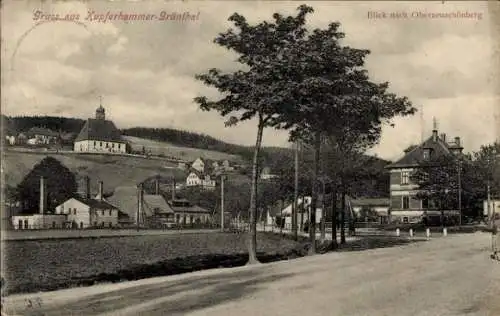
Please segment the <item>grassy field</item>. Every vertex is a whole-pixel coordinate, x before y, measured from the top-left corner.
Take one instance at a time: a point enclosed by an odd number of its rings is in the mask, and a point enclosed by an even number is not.
[[[91,190],[97,193],[98,186],[97,181],[102,179],[105,192],[111,191],[118,186],[128,186],[135,185],[147,178],[158,174],[165,177],[175,176],[179,180],[185,180],[185,173],[181,170],[176,168],[175,164],[166,161],[115,155],[97,155],[55,154],[49,154],[58,160],[75,174],[88,175],[91,180]],[[5,171],[5,184],[13,186],[17,185],[30,170],[38,163],[47,156],[47,153],[30,153],[10,151],[5,151],[2,163]]]
[[[4,265],[2,271],[6,284],[4,289],[5,293],[33,292],[93,284],[97,282],[106,282],[138,279],[155,276],[175,274],[210,268],[244,265],[247,259],[245,234],[215,233],[198,233],[192,234],[134,236],[129,237],[31,241],[3,241],[2,246]],[[284,259],[291,255],[297,256],[303,254],[304,244],[270,233],[258,233],[258,254],[262,262]]]
[[[150,150],[153,155],[161,154],[165,156],[170,156],[177,157],[183,160],[192,161],[200,157],[207,159],[218,160],[223,160],[227,159],[231,161],[241,161],[241,157],[225,153],[215,151],[196,148],[183,147],[174,145],[168,143],[128,136],[124,136],[131,144],[133,150],[137,151],[141,151],[143,146],[144,146],[146,150]]]

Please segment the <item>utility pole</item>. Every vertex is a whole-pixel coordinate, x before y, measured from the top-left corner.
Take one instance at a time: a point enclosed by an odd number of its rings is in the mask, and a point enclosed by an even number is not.
[[[225,175],[223,174],[221,174],[221,232],[224,232],[224,195],[224,185]]]
[[[320,225],[320,238],[322,242],[325,240],[326,236],[326,215],[325,204],[326,206],[325,199],[326,198],[325,191],[326,191],[325,184],[325,179],[323,179],[322,184],[322,213],[321,211],[322,215]]]
[[[491,207],[491,203],[490,186],[490,181],[488,178],[487,187],[487,213],[489,225],[492,226],[492,222]]]
[[[459,220],[459,227],[461,227],[462,223],[462,195],[461,176],[461,166],[462,168],[461,160],[459,160],[458,163],[458,202]]]
[[[295,144],[295,168],[294,199],[292,211],[292,231],[294,240],[297,241],[298,239],[298,227],[297,223],[298,205],[299,183],[299,141],[297,140]]]

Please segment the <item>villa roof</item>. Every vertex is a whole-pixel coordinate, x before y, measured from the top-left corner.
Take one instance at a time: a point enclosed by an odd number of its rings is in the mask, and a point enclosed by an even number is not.
[[[455,148],[462,148],[458,145],[448,143],[439,137],[434,140],[433,135],[425,141],[408,152],[401,158],[395,162],[385,167],[385,168],[390,169],[396,168],[415,167],[420,165],[423,160],[424,149],[431,149],[434,155],[437,157],[448,155],[452,154],[451,153],[450,149]]]
[[[89,118],[76,138],[75,142],[87,140],[101,141],[118,142],[125,143],[121,135],[121,134],[112,121],[99,119],[95,119]]]

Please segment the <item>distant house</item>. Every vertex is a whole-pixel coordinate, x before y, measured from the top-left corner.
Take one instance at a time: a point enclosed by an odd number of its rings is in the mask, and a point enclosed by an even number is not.
[[[191,164],[191,168],[192,168],[200,172],[204,172],[205,170],[205,163],[202,158],[198,158]]]
[[[382,224],[387,223],[388,219],[389,212],[390,198],[361,198],[359,199],[355,199],[351,200],[352,209],[355,214],[359,216],[361,213],[362,209],[370,210],[371,211],[378,216],[378,221]],[[362,221],[365,219],[361,218],[360,220]]]
[[[42,144],[46,145],[50,144],[54,144],[58,141],[59,133],[53,131],[47,128],[37,127],[33,127],[25,134],[28,138],[28,144],[34,145],[38,145]]]
[[[189,173],[186,179],[186,187],[190,187],[199,186],[203,188],[204,189],[209,189],[207,190],[215,189],[216,185],[216,182],[214,178],[208,173],[201,172],[195,169],[192,169]]]
[[[179,162],[178,164],[178,168],[182,170],[184,170],[188,167],[187,166],[185,162]]]
[[[233,171],[235,168],[232,166],[231,165],[229,161],[228,160],[224,160],[222,163],[222,169],[225,171]]]
[[[95,228],[104,227],[109,228],[118,226],[119,209],[102,199],[88,199],[79,197],[75,197],[68,200],[56,207],[56,214],[62,214],[66,215],[66,222],[68,227],[75,228],[88,228],[92,227]]]
[[[169,201],[169,205],[174,213],[175,223],[180,225],[193,224],[206,224],[211,222],[211,211],[205,209],[198,206],[194,205],[185,199],[177,199]]]
[[[145,214],[147,214],[146,220],[149,227],[161,227],[170,226],[169,224],[174,223],[174,212],[171,207],[167,203],[163,196],[159,195],[145,194],[143,197],[143,209]]]
[[[385,167],[390,173],[390,205],[389,212],[390,221],[395,222],[412,223],[419,222],[425,219],[438,218],[441,216],[441,212],[434,201],[418,199],[417,195],[421,191],[418,185],[412,181],[411,174],[418,169],[421,164],[434,158],[446,156],[461,155],[463,148],[460,141],[460,137],[455,137],[454,141],[450,142],[446,141],[446,133],[439,136],[436,124],[432,132],[432,136],[419,145],[411,148],[405,152],[404,156],[397,161]],[[454,217],[459,216],[458,211],[450,211],[446,210],[444,216]]]
[[[76,138],[74,144],[74,151],[79,152],[102,152],[123,153],[127,152],[127,142],[122,138],[121,134],[112,121],[105,119],[105,109],[100,105],[96,110],[95,119],[89,118]]]
[[[273,179],[278,177],[278,175],[272,174],[270,168],[268,167],[264,167],[260,175],[260,179],[265,180]]]

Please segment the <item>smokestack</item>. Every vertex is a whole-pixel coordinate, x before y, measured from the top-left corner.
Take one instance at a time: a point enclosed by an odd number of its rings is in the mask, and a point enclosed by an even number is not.
[[[446,134],[444,133],[442,133],[440,137],[443,142],[446,143]]]
[[[462,145],[461,144],[460,137],[455,137],[455,144],[458,146]]]
[[[45,183],[44,178],[42,175],[40,178],[40,195],[39,208],[39,212],[40,214],[44,214],[45,204]]]
[[[176,200],[175,199],[176,194],[175,189],[176,191],[175,185],[176,187],[175,178],[173,178],[172,181],[172,201]]]
[[[437,121],[435,117],[433,119],[433,126],[432,135],[433,141],[437,141],[438,139],[438,134]]]
[[[90,178],[89,176],[85,176],[84,179],[84,196],[86,199],[90,199],[91,198],[90,185]]]
[[[101,200],[102,202],[103,198],[103,181],[99,181],[99,200]]]
[[[159,195],[159,180],[157,177],[155,180],[155,194],[158,195]]]
[[[138,206],[137,210],[136,221],[137,225],[139,225],[141,216],[143,212],[143,196],[144,192],[143,189],[143,185],[141,182],[138,187],[137,198],[139,199],[137,200]]]

